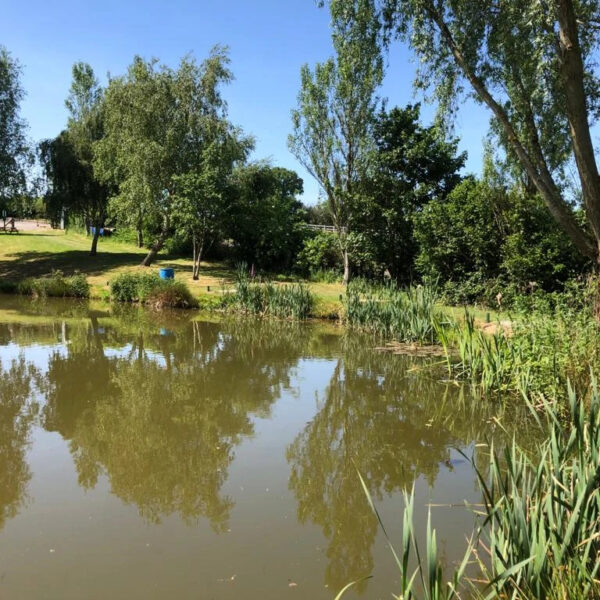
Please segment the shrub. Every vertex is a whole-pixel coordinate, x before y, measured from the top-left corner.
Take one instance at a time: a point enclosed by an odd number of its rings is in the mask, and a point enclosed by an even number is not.
[[[198,303],[184,282],[160,279],[157,274],[139,273],[123,273],[114,278],[110,285],[112,299],[118,302],[140,302],[158,308],[197,308]]]
[[[297,257],[296,266],[303,274],[314,273],[324,270],[336,270],[341,272],[343,267],[339,245],[336,235],[326,232],[318,232],[304,240],[303,246]]]
[[[37,297],[64,297],[89,298],[90,292],[90,287],[85,276],[81,274],[75,274],[71,276],[66,276],[60,271],[53,271],[51,275],[37,278],[28,278],[17,284],[16,289],[17,293]]]

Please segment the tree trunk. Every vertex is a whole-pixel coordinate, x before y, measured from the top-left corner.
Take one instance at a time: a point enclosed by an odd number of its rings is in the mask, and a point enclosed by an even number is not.
[[[193,245],[193,280],[198,280],[199,276],[200,266],[203,250],[203,241],[198,239],[194,233],[192,237]]]
[[[491,94],[482,80],[470,68],[460,48],[455,41],[449,28],[442,15],[433,1],[429,0],[424,7],[432,20],[437,26],[443,39],[452,53],[457,64],[480,98],[491,110],[503,128],[508,140],[519,159],[523,167],[539,192],[552,215],[571,239],[582,255],[594,259],[598,258],[598,240],[591,236],[578,223],[571,208],[565,201],[559,189],[545,164],[536,167],[536,159],[531,157],[521,142],[505,109]],[[560,0],[564,4],[571,4],[571,0]]]
[[[90,252],[90,256],[95,256],[97,253],[97,246],[100,232],[100,228],[99,226],[95,226]]]
[[[163,247],[169,233],[170,223],[168,217],[165,217],[163,228],[158,237],[154,243],[151,247],[148,253],[141,263],[141,266],[147,267],[151,265],[160,251]]]
[[[580,178],[586,213],[597,244],[600,242],[600,178],[591,135],[585,86],[585,77],[584,64],[579,39],[577,20],[572,0],[560,0],[558,4],[558,12],[560,47],[559,57],[560,71],[565,93],[566,109],[575,159]]]
[[[343,284],[346,285],[349,283],[351,276],[351,270],[348,252],[347,247],[342,250],[344,270],[343,279]]]
[[[143,233],[142,227],[138,225],[137,230],[137,244],[138,248],[142,248],[144,244]]]

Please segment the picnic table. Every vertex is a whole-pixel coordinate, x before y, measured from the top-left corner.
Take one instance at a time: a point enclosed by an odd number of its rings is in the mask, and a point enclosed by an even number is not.
[[[10,233],[18,233],[18,230],[15,225],[15,220],[16,219],[12,218],[7,221],[5,221],[3,225],[0,226],[0,230],[1,232]]]

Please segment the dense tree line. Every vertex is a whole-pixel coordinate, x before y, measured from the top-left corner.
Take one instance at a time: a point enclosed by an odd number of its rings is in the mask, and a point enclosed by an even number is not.
[[[548,3],[516,2],[500,6],[465,0],[454,2],[374,0],[329,0],[334,55],[323,63],[302,67],[298,106],[292,113],[291,151],[321,186],[321,203],[305,207],[299,200],[304,184],[295,172],[250,158],[255,141],[229,119],[223,88],[233,79],[227,48],[217,45],[201,63],[188,55],[174,68],[136,56],[124,75],[111,78],[104,89],[87,63],[76,63],[66,105],[70,115],[65,128],[56,138],[39,143],[37,150],[45,180],[45,212],[56,222],[63,213],[91,234],[91,255],[97,251],[99,231],[104,227],[135,233],[138,245],[149,249],[143,265],[150,265],[161,250],[190,254],[196,279],[203,259],[215,252],[267,271],[295,271],[305,276],[341,277],[345,283],[353,276],[402,282],[434,277],[460,300],[471,300],[511,284],[520,289],[554,289],[598,262],[600,187],[591,133],[600,109],[594,53],[597,48],[597,0],[554,0]],[[27,175],[32,153],[18,109],[23,96],[18,62],[3,48],[0,54],[0,198],[1,208],[21,213],[32,177]],[[392,58],[396,37],[408,43],[420,60],[417,89],[433,88],[439,115],[431,125],[421,123],[419,104],[391,108],[379,95],[388,52]],[[480,178],[464,173],[466,155],[459,152],[450,117],[465,90],[492,111],[483,174]],[[332,231],[308,229],[306,223],[329,225]],[[567,172],[576,172],[576,182],[568,181]]]

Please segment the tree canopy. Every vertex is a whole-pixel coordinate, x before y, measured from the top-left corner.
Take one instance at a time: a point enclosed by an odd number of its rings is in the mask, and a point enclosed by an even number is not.
[[[232,81],[227,48],[215,46],[208,57],[200,65],[191,57],[184,58],[176,69],[160,66],[156,60],[146,60],[136,56],[125,76],[112,79],[105,96],[106,136],[95,145],[95,166],[104,182],[118,183],[118,192],[111,200],[111,207],[121,218],[135,226],[140,219],[158,224],[158,233],[147,256],[141,264],[149,266],[172,232],[173,205],[176,194],[176,178],[191,172],[201,172],[205,162],[207,149],[215,140],[216,123],[226,121],[227,107],[220,91],[221,86]]]
[[[382,12],[390,38],[395,34],[409,42],[419,58],[420,69],[416,82],[418,89],[433,89],[441,108],[447,113],[456,107],[465,86],[477,100],[486,105],[493,115],[494,126],[505,149],[539,193],[553,216],[565,230],[581,253],[595,260],[599,259],[600,227],[600,181],[590,129],[600,113],[600,87],[594,54],[599,45],[598,26],[599,4],[597,0],[516,0],[509,2],[470,0],[382,0]],[[582,225],[574,213],[572,201],[565,192],[561,176],[563,168],[570,163],[576,164],[588,225]]]
[[[24,97],[24,91],[20,81],[21,69],[19,64],[4,47],[0,45],[0,206],[6,204],[7,200],[25,189],[26,181],[26,169],[31,160],[31,156],[26,136],[26,125],[19,112],[21,103]]]

